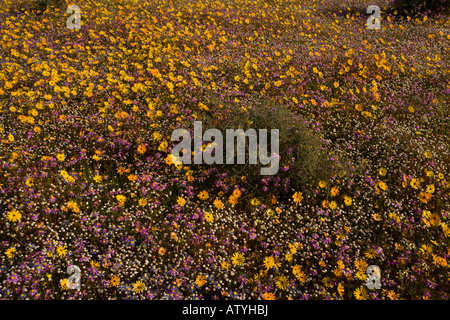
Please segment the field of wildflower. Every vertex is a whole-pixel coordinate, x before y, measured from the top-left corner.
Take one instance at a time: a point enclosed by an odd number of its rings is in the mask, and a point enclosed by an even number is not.
[[[140,0],[74,0],[60,8],[50,7],[44,11],[14,10],[15,0],[0,0],[0,299],[362,299],[448,299],[450,294],[450,203],[449,199],[450,167],[450,24],[448,16],[425,13],[411,17],[387,10],[391,1],[285,0]],[[171,157],[171,133],[178,128],[191,128],[194,120],[205,120],[212,125],[242,122],[252,128],[251,114],[263,111],[269,121],[280,119],[279,111],[299,119],[312,136],[300,153],[295,145],[280,149],[280,172],[272,176],[250,176],[251,168],[181,164]],[[367,6],[378,5],[381,9],[381,29],[367,29]],[[367,268],[374,264],[381,270],[381,290],[366,287]],[[67,267],[76,264],[81,270],[81,290],[69,289]],[[81,29],[67,28],[69,3],[81,8]]]

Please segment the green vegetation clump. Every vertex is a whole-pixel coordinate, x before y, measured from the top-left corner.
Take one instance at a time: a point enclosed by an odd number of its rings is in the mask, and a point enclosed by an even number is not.
[[[268,181],[272,180],[277,189],[282,185],[300,190],[304,190],[320,181],[329,179],[337,169],[330,159],[329,154],[320,136],[311,129],[304,118],[294,113],[284,106],[278,105],[269,99],[258,99],[258,101],[252,101],[253,106],[245,109],[230,108],[222,112],[220,119],[216,117],[207,117],[203,123],[203,130],[210,128],[215,128],[223,132],[224,142],[226,129],[243,129],[246,133],[247,129],[255,129],[258,135],[258,143],[261,143],[258,129],[267,129],[267,151],[269,155],[272,150],[271,141],[271,129],[279,129],[279,170],[275,177],[261,175],[261,169],[270,165],[264,165],[258,160],[258,164],[249,164],[249,139],[246,137],[245,157],[246,165],[230,165],[225,164],[215,165],[219,172],[225,172],[229,178],[238,180],[244,175],[248,184],[254,186],[267,186]],[[235,146],[235,164],[237,160],[237,150]]]

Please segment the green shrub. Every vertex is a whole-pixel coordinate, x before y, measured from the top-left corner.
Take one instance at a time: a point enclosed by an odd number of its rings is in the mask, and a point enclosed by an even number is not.
[[[320,180],[328,180],[335,171],[329,158],[327,150],[323,148],[323,144],[319,136],[310,129],[305,121],[299,116],[292,113],[288,108],[278,105],[268,99],[267,100],[253,103],[254,107],[243,110],[230,109],[222,111],[222,117],[212,116],[203,120],[203,131],[213,127],[224,133],[226,129],[241,129],[246,130],[252,128],[258,132],[258,129],[268,129],[268,151],[271,152],[270,137],[270,129],[279,129],[279,152],[281,156],[278,173],[273,176],[262,176],[259,169],[269,166],[260,164],[253,165],[248,164],[249,146],[246,140],[246,165],[229,164],[215,165],[220,173],[226,173],[229,178],[240,181],[242,176],[246,176],[247,184],[253,187],[258,192],[263,180],[272,180],[273,185],[265,185],[271,189],[272,193],[281,191],[285,188],[303,190],[309,186],[314,185]],[[288,170],[284,171],[283,166],[289,166]],[[276,180],[280,180],[277,185]]]

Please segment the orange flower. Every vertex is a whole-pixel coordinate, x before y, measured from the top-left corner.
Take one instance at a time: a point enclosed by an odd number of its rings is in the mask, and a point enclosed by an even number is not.
[[[146,149],[145,145],[141,144],[138,146],[137,152],[138,150],[138,153],[143,154],[146,152],[147,148]]]
[[[302,201],[303,197],[301,192],[295,192],[293,196],[293,199],[295,203],[300,203]]]

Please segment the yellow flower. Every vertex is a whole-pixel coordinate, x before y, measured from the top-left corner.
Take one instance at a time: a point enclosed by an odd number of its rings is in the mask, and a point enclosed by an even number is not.
[[[117,275],[113,275],[111,278],[110,282],[110,286],[113,287],[117,287],[120,283],[120,279]]]
[[[305,272],[303,271],[299,265],[295,265],[292,271],[294,275],[301,283],[306,281],[307,280],[307,276]]]
[[[343,283],[339,283],[337,289],[339,296],[343,296],[344,292],[344,285],[341,284]]]
[[[11,134],[8,135],[8,140],[11,142],[15,141],[14,140],[14,136]]]
[[[274,211],[270,208],[266,210],[266,214],[270,217],[274,216]]]
[[[17,222],[20,221],[21,217],[22,217],[21,213],[17,210],[12,210],[8,212],[7,217],[8,220],[13,222]]]
[[[303,197],[301,192],[295,192],[293,196],[292,197],[295,203],[300,203],[302,201]]]
[[[138,294],[139,294],[145,290],[145,284],[139,280],[138,282],[137,280],[137,282],[133,284],[133,291]]]
[[[157,140],[159,141],[162,137],[162,136],[159,132],[155,131],[153,134],[153,137]]]
[[[226,269],[229,269],[231,267],[231,263],[225,261],[223,262],[222,262],[221,266]]]
[[[289,281],[287,277],[283,275],[283,276],[278,277],[277,281],[276,282],[276,287],[282,290],[284,290],[288,287],[289,283]]]
[[[241,195],[241,191],[238,189],[234,189],[232,195],[237,198],[239,198]]]
[[[450,229],[446,224],[442,223],[441,224],[441,228],[442,226],[444,236],[446,237],[450,237]]]
[[[60,285],[62,290],[66,290],[70,289],[68,287],[68,280],[66,277],[65,279],[61,279],[60,281]]]
[[[269,256],[265,257],[263,262],[265,267],[267,270],[273,268],[273,267],[277,268],[274,257],[272,256]]]
[[[63,154],[57,154],[56,156],[57,160],[62,161],[66,160],[65,159],[65,155]]]
[[[199,200],[204,200],[208,199],[209,195],[207,191],[205,190],[204,190],[200,192],[198,196],[201,199]]]
[[[335,210],[337,207],[337,203],[335,201],[331,201],[329,204],[329,208],[332,210]]]
[[[32,178],[28,178],[25,183],[28,187],[31,187],[34,183]]]
[[[206,276],[201,274],[199,275],[198,275],[195,281],[195,282],[199,288],[200,287],[201,287],[206,284],[207,280]]]
[[[166,150],[168,146],[168,142],[164,140],[164,141],[161,142],[158,148],[158,151],[164,151]]]
[[[344,203],[346,206],[350,206],[352,203],[352,198],[348,196],[345,196],[344,199]]]
[[[331,196],[333,196],[333,197],[339,194],[339,188],[337,187],[332,187],[331,192]]]
[[[384,191],[387,189],[387,185],[382,181],[380,181],[378,185],[379,185],[380,189]]]
[[[423,244],[420,249],[420,251],[423,255],[424,254],[432,253],[433,249],[433,247],[431,245],[427,244]]]
[[[167,84],[166,84],[170,91],[172,91],[174,87],[174,86],[171,82],[167,82]]]
[[[387,172],[387,169],[385,168],[381,168],[379,169],[379,173],[381,176],[385,176]]]
[[[387,293],[388,298],[391,300],[397,300],[399,299],[399,295],[397,292],[396,294],[394,290],[388,290]]]
[[[133,174],[129,174],[131,175],[127,175],[129,176],[127,177],[129,181],[137,181],[138,179],[139,178],[135,175]]]
[[[177,114],[178,112],[178,107],[176,105],[172,104],[169,108],[170,112],[174,114]]]
[[[407,182],[406,180],[402,182],[402,187],[405,188],[408,186],[408,180]]]
[[[220,210],[221,209],[222,209],[224,205],[223,204],[221,200],[217,199],[213,201],[215,202],[213,203],[216,208]]]
[[[420,187],[420,183],[417,179],[413,178],[410,183],[411,187],[415,189],[418,189]]]
[[[297,264],[295,265],[294,266],[292,272],[296,277],[301,271],[302,271],[300,266]]]
[[[59,245],[58,247],[57,245],[56,251],[59,256],[62,257],[67,255],[67,250],[65,245]]]
[[[232,195],[230,195],[228,199],[228,202],[233,205],[236,205],[238,201],[238,198]]]
[[[274,84],[277,88],[278,87],[282,85],[282,81],[281,80],[277,80],[279,81],[274,82]]]
[[[186,200],[184,198],[179,196],[177,199],[177,203],[181,206],[184,206],[186,202]]]
[[[200,102],[199,101],[198,105],[201,110],[209,111],[209,110],[208,106]]]
[[[94,179],[95,182],[100,183],[102,180],[102,176],[98,175],[95,175],[93,179]]]
[[[16,252],[16,249],[13,247],[9,248],[8,248],[5,253],[8,258],[12,258],[13,257],[15,252]]]
[[[125,203],[126,199],[127,198],[123,195],[117,195],[116,198],[118,202],[122,205]]]
[[[431,225],[436,226],[440,224],[440,218],[438,214],[434,213],[432,214],[431,215],[429,219],[431,224]]]
[[[377,257],[378,253],[377,255],[377,252],[372,248],[368,249],[364,254],[367,258],[373,259],[373,258]]]
[[[367,270],[368,265],[364,260],[360,259],[355,261],[355,266],[359,271],[364,272]]]
[[[433,261],[435,265],[439,265],[444,267],[448,267],[446,266],[448,265],[446,259],[443,258],[434,254],[433,255]]]
[[[300,270],[295,276],[297,277],[298,281],[303,282],[305,282],[308,277],[304,271]]]
[[[368,298],[368,294],[365,288],[364,287],[360,287],[356,289],[355,289],[353,293],[354,295],[357,300],[367,300]]]
[[[147,203],[147,199],[145,198],[140,198],[138,202],[139,204],[139,206],[145,206]]]
[[[173,155],[172,154],[168,154],[166,158],[165,159],[165,163],[170,166],[170,165],[174,163],[173,159]]]
[[[245,258],[242,253],[238,252],[237,252],[235,253],[234,253],[231,260],[232,260],[233,265],[239,266],[243,264],[245,262]]]
[[[141,144],[138,146],[137,152],[138,150],[138,153],[143,154],[145,153],[147,149],[145,145]]]
[[[356,276],[359,280],[363,280],[363,281],[367,279],[367,274],[363,273],[365,272],[358,271],[357,273],[356,271]]]
[[[419,198],[421,202],[426,203],[431,199],[433,195],[430,193],[424,192],[422,190],[419,194]]]
[[[325,188],[327,185],[328,184],[324,181],[320,181],[319,183],[319,187],[321,188]]]
[[[275,298],[275,294],[271,292],[266,292],[262,294],[262,298],[265,300],[276,300]]]
[[[205,220],[210,223],[213,222],[214,218],[214,216],[210,213],[209,212],[205,212]]]

